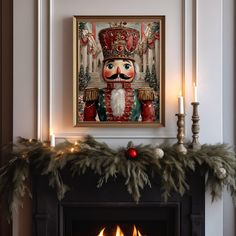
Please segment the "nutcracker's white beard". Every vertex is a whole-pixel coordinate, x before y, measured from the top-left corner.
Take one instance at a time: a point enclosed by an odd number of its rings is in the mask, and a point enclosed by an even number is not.
[[[111,95],[111,105],[113,116],[122,116],[124,112],[125,108],[125,90],[121,88],[117,89],[113,89]]]

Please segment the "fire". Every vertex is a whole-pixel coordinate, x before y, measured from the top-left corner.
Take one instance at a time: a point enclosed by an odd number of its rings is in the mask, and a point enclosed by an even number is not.
[[[118,226],[117,225],[116,231],[116,235],[114,236],[124,236],[124,235],[120,227]]]
[[[104,234],[102,233],[106,230],[105,229],[104,227],[100,232],[98,236],[103,236]]]
[[[116,230],[116,232],[114,236],[125,236],[120,227],[120,226],[117,225]],[[139,230],[138,231],[135,225],[134,226],[132,236],[142,236],[142,235]],[[105,236],[104,232],[105,230],[105,228],[103,228],[97,236]]]
[[[133,232],[132,236],[143,236],[141,234],[137,229],[135,225],[134,226]]]

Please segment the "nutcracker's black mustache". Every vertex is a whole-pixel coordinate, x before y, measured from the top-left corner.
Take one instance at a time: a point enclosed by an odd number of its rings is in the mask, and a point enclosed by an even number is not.
[[[127,80],[131,78],[132,77],[130,77],[126,75],[121,73],[122,74],[114,74],[111,76],[110,77],[106,77],[107,79],[114,80],[118,78],[124,79]]]

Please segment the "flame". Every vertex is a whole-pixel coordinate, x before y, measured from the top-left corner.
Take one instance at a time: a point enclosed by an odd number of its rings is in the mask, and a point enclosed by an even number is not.
[[[120,227],[118,226],[117,225],[116,231],[116,235],[114,236],[124,236],[124,235]]]
[[[179,93],[179,97],[184,96],[182,94],[182,90],[180,88]]]
[[[103,233],[105,229],[104,227],[100,232],[98,236],[103,236],[104,234]]]
[[[143,236],[141,234],[137,229],[135,225],[134,224],[133,232],[132,236]]]
[[[116,232],[115,236],[124,236],[124,234],[121,229],[119,225],[118,224],[116,228]],[[136,227],[134,224],[133,232],[132,236],[142,236],[142,235],[139,230],[138,231]],[[100,232],[98,236],[104,236],[104,234],[105,228],[103,228]]]

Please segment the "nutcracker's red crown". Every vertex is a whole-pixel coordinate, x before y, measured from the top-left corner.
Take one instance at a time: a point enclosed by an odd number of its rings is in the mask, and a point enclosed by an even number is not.
[[[99,33],[99,39],[102,47],[104,59],[104,61],[111,59],[127,59],[134,60],[135,49],[136,49],[139,39],[139,31],[133,28],[125,27],[118,26],[120,27],[113,27],[102,29]]]

